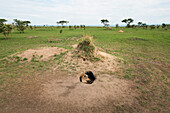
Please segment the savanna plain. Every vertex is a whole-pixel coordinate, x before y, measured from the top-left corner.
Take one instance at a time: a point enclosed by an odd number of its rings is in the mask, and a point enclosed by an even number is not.
[[[0,113],[66,113],[70,112],[103,113],[167,113],[170,111],[169,104],[169,97],[170,43],[170,30],[165,30],[161,28],[157,29],[129,28],[120,27],[109,30],[103,27],[86,27],[86,30],[79,28],[70,30],[68,27],[63,28],[55,27],[38,27],[32,30],[28,29],[22,34],[13,29],[6,41],[4,35],[0,33]],[[98,50],[104,54],[104,57],[90,60],[75,56],[71,53],[76,49],[75,45],[81,42],[85,37],[93,37],[93,43]],[[91,84],[85,84],[79,81],[79,76],[86,71],[92,71],[97,79]],[[120,29],[124,31],[123,33],[118,32]],[[59,32],[62,28],[62,33]]]

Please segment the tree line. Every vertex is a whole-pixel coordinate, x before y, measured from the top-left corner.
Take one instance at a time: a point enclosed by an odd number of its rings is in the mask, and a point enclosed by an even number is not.
[[[130,24],[134,22],[135,21],[131,18],[127,18],[129,19],[124,19],[120,22],[125,23],[126,23],[126,28],[137,28],[135,27],[141,28],[145,28],[145,29],[149,27],[152,29],[159,28],[161,26],[163,29],[164,27],[166,31],[166,26],[168,26],[164,23],[161,24],[163,25],[147,25],[146,23],[138,22],[137,25],[133,24],[133,25]],[[109,20],[105,19],[103,19],[102,18],[101,23],[104,24],[104,27],[108,27],[109,25]],[[116,24],[116,28],[120,27],[118,26],[120,25]]]
[[[15,26],[20,33],[24,33],[24,31],[27,27],[28,29],[28,24],[32,23],[29,21],[23,21],[16,19],[14,19],[14,24],[13,22],[11,26],[11,24],[6,24],[4,23],[8,21],[5,19],[0,19],[0,33],[3,33],[5,37],[5,41],[6,40],[9,34],[12,30],[13,28],[14,30]],[[30,28],[32,28],[31,26]]]
[[[16,19],[12,20],[15,21],[11,24],[6,24],[4,23],[8,21],[5,19],[0,19],[0,33],[4,34],[5,40],[6,40],[9,34],[12,30],[13,29],[17,28],[16,29],[21,33],[25,33],[24,32],[25,29],[29,29],[33,30],[32,29],[37,27],[33,26],[35,27],[31,26],[28,25],[32,23],[29,21],[24,21]],[[148,26],[150,25],[145,24],[147,23],[138,22],[137,25],[133,24],[133,25],[130,24],[134,22],[135,21],[131,18],[127,18],[129,19],[124,19],[120,22],[126,23],[126,28],[136,28],[136,27],[141,28],[145,28],[145,29],[149,27],[147,26],[151,27],[149,28],[151,29],[159,28],[161,26],[161,27],[166,29],[164,30],[168,29],[165,27],[168,26],[164,23],[162,23],[162,25],[156,25],[158,26],[152,25]],[[79,28],[83,28],[85,31],[86,26],[84,25],[76,26],[78,25],[71,26],[70,24],[69,29],[71,30]],[[104,24],[104,27],[109,27],[109,20],[107,19],[103,19],[102,18],[101,23]],[[61,24],[62,28],[64,28],[64,24],[68,24],[70,22],[68,21],[63,20],[61,21],[56,22],[57,24]],[[120,25],[116,24],[116,28],[120,27],[118,26]],[[61,29],[60,32],[61,34]]]

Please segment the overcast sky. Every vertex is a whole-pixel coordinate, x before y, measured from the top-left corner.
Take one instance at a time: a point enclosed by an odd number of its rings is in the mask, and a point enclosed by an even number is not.
[[[15,19],[28,20],[32,22],[32,25],[56,25],[56,22],[61,20],[65,20],[69,21],[69,25],[83,24],[88,25],[102,25],[100,20],[103,19],[107,19],[110,21],[110,25],[121,24],[121,20],[125,19],[126,18],[130,18],[134,19],[134,24],[135,24],[140,21],[149,24],[155,24],[170,23],[170,0],[0,0],[0,18],[4,18],[8,20],[8,23],[12,23],[14,18]]]

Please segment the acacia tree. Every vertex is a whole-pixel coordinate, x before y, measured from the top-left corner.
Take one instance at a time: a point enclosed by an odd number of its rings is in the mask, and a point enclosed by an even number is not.
[[[2,24],[8,20],[5,19],[0,19],[0,24]]]
[[[101,22],[103,25],[104,23],[104,27],[109,26],[108,22],[109,23],[110,22],[106,19],[102,19]]]
[[[28,25],[29,24],[32,22],[28,21],[22,21],[24,22],[27,27]]]
[[[142,24],[142,22],[138,22],[138,26],[139,28]]]
[[[4,23],[3,28],[2,34],[3,33],[5,37],[5,41],[6,40],[8,36],[12,29],[11,25],[5,25]]]
[[[5,41],[7,38],[7,37],[11,31],[12,29],[11,25],[7,25],[3,23],[7,21],[8,20],[2,19],[0,19],[0,33],[3,33],[5,37]]]
[[[165,28],[166,26],[166,24],[164,23],[162,23],[162,28]]]
[[[64,20],[56,22],[57,24],[61,24],[63,28],[63,25],[69,23],[69,21],[65,21]]]
[[[128,28],[129,28],[131,23],[133,23],[134,20],[131,18],[126,19],[122,20],[122,22],[126,23]]]
[[[25,27],[26,25],[25,21],[21,21],[21,20],[14,19],[15,27],[16,25],[17,29],[20,33],[24,33],[24,30],[27,28]]]
[[[147,24],[146,23],[142,23],[142,25],[140,25],[144,28],[142,29],[146,28],[145,29],[147,28]]]

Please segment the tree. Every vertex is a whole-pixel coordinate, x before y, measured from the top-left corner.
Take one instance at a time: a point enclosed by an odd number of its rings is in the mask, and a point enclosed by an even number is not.
[[[147,26],[146,23],[142,23],[141,26],[142,28],[143,26],[143,30],[145,28],[146,30]]]
[[[164,23],[162,23],[162,28],[165,28],[166,26],[166,24]]]
[[[138,26],[139,28],[142,24],[142,22],[138,22]]]
[[[151,31],[153,29],[155,29],[155,25],[151,25],[150,27]]]
[[[69,21],[65,21],[64,20],[56,22],[57,24],[61,24],[63,28],[63,25],[69,23]]]
[[[7,37],[11,31],[12,29],[11,25],[7,25],[2,23],[0,23],[0,33],[3,33],[5,37],[5,41],[7,38]]]
[[[26,27],[25,28],[26,24],[25,21],[21,21],[21,20],[14,19],[14,21],[18,31],[21,33],[24,33],[24,31]]]
[[[0,19],[0,24],[1,24],[7,21],[6,19]]]
[[[129,20],[126,19],[122,20],[122,22],[127,23],[127,21]]]
[[[126,19],[122,20],[122,22],[126,23],[128,28],[129,28],[131,23],[133,23],[134,20],[131,18]]]
[[[24,22],[27,27],[28,25],[29,24],[32,22],[28,21],[22,21]]]
[[[116,28],[119,28],[119,26],[120,25],[116,24]]]
[[[104,23],[104,27],[109,26],[108,22],[109,23],[110,22],[106,19],[102,19],[101,22],[103,25]]]

